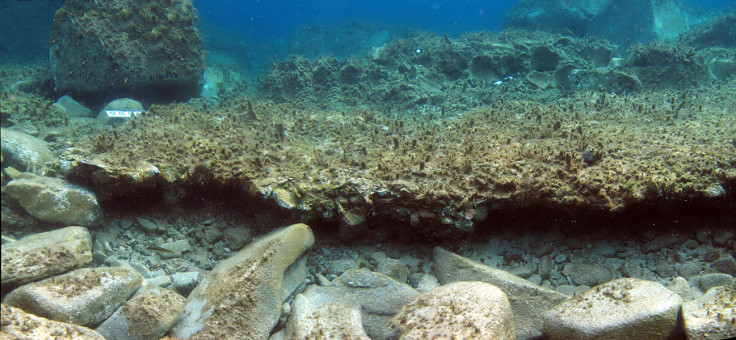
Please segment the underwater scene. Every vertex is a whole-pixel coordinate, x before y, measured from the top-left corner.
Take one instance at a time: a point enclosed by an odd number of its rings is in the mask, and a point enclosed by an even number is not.
[[[736,338],[736,1],[730,0],[354,0],[7,0],[0,2],[0,118],[2,146],[2,308],[0,339],[725,339]]]

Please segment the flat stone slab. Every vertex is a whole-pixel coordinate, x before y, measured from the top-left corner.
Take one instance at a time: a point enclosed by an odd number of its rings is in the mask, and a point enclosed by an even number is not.
[[[300,276],[300,281],[305,282],[305,261],[300,261],[304,253],[314,244],[314,237],[309,226],[302,224],[295,224],[290,226],[281,228],[259,239],[229,258],[219,263],[201,283],[188,295],[185,314],[171,332],[172,336],[185,339],[248,338],[266,338],[278,321],[281,314],[281,305],[293,292],[296,287],[288,282],[292,282],[295,276]],[[290,285],[292,291],[283,288]],[[231,327],[225,327],[221,325],[238,325]]]
[[[122,305],[115,313],[99,326],[96,330],[108,340],[150,339],[155,340],[160,339],[175,323],[184,311],[186,299],[182,296],[168,289],[153,286],[149,287],[143,287],[129,300]]]
[[[138,289],[143,279],[139,273],[130,267],[108,267],[106,268],[81,268],[65,274],[22,286],[8,293],[2,302],[11,306],[16,307],[35,315],[54,320],[88,326],[97,326],[108,317]]]
[[[78,268],[92,262],[93,257],[90,246],[90,235],[88,230],[83,227],[74,226],[31,235],[19,240],[2,246],[2,288],[20,285],[42,279]]]
[[[0,339],[47,339],[70,340],[106,340],[103,336],[93,330],[82,326],[50,320],[26,313],[23,310],[9,306],[3,303],[0,308],[2,309],[1,315]]]
[[[438,279],[443,285],[459,281],[479,281],[488,283],[501,289],[507,296],[510,302],[515,322],[515,333],[518,338],[522,339],[539,337],[543,335],[543,323],[542,314],[547,310],[568,299],[567,295],[538,285],[502,270],[481,264],[436,246],[433,255],[434,265],[433,269]]]
[[[624,278],[611,281],[597,286],[585,291],[573,299],[560,303],[543,314],[545,334],[551,339],[589,339],[593,338],[608,339],[668,339],[676,330],[678,316],[682,302],[680,296],[656,282],[630,278]]]

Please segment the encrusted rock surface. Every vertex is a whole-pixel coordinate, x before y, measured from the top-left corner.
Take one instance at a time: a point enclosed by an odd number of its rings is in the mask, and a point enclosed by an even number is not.
[[[197,94],[202,73],[204,60],[202,41],[195,25],[197,14],[190,0],[174,1],[160,1],[148,0],[135,2],[125,1],[67,1],[55,14],[51,39],[50,58],[56,86],[59,91],[87,96],[96,94],[103,99],[109,93],[135,95],[154,99],[158,96],[179,98]]]
[[[94,226],[102,216],[102,210],[98,204],[97,199],[94,193],[80,186],[68,182],[59,178],[44,177],[28,173],[6,184],[4,189],[5,193],[18,200],[23,207],[33,216],[43,221],[68,225]]]
[[[83,268],[61,275],[19,287],[6,295],[2,303],[19,308],[29,313],[54,320],[88,326],[97,326],[108,317],[138,289],[143,279],[134,269],[127,267],[119,267],[109,268],[102,267],[98,268]]]
[[[696,340],[717,339],[724,339],[736,337],[736,285],[730,285],[713,288],[707,291],[703,296],[682,305],[682,316],[686,333],[688,339]]]
[[[509,298],[515,322],[515,335],[520,338],[532,338],[542,336],[543,321],[542,316],[545,311],[568,299],[568,296],[548,288],[542,287],[502,270],[496,269],[473,261],[436,246],[434,250],[434,271],[442,285],[459,281],[479,281],[488,283],[501,289]]]
[[[658,283],[636,279],[617,279],[590,289],[570,300],[563,302],[543,313],[545,334],[552,339],[586,339],[595,338],[618,339],[667,339],[676,332],[676,327],[682,299],[676,294]]]
[[[1,316],[0,339],[21,339],[25,340],[44,339],[73,340],[106,340],[103,336],[96,332],[88,328],[82,326],[50,320],[26,313],[20,309],[9,306],[3,303],[0,308],[2,309]]]
[[[207,277],[194,289],[187,299],[186,312],[172,331],[172,335],[185,339],[209,339],[221,337],[242,337],[263,338],[267,337],[277,322],[281,313],[281,305],[293,292],[297,287],[285,285],[284,280],[292,275],[301,277],[301,281],[305,280],[304,261],[298,261],[315,242],[310,227],[304,224],[297,224],[281,228],[256,241],[226,260],[219,263]]]
[[[514,320],[509,301],[505,293],[491,284],[480,282],[453,282],[434,289],[409,302],[402,309],[392,320],[393,339],[426,339],[449,338],[474,339],[517,339],[514,335]]]
[[[3,291],[6,291],[6,287],[11,287],[42,279],[78,268],[92,262],[91,239],[89,232],[86,228],[73,226],[52,231],[30,235],[19,240],[2,246],[2,281]]]
[[[186,299],[180,295],[170,290],[157,287],[148,287],[144,286],[129,300],[122,305],[119,309],[95,330],[101,334],[108,340],[158,340],[172,327],[184,311]]]

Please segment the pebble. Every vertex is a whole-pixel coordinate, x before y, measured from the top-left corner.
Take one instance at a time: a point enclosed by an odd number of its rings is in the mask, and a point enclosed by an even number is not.
[[[554,262],[559,264],[564,262],[567,261],[567,256],[564,254],[559,254],[554,257]]]
[[[679,275],[685,278],[689,278],[694,276],[700,274],[701,270],[702,270],[702,266],[699,262],[695,261],[690,261],[683,263],[678,269],[678,271]]]
[[[151,273],[146,266],[136,261],[132,261],[129,263],[131,267],[137,271],[145,278],[150,278],[152,277]]]
[[[732,276],[736,276],[736,260],[732,256],[728,255],[724,255],[717,260],[711,263],[711,267],[721,273],[728,274]]]
[[[191,292],[199,283],[203,278],[204,280],[204,275],[199,272],[186,272],[184,273],[176,273],[171,276],[172,285],[177,292],[184,296],[188,296]]]
[[[660,276],[664,278],[666,278],[671,277],[675,275],[675,271],[672,265],[668,262],[663,260],[664,261],[658,261],[656,265],[656,273]]]
[[[692,250],[697,248],[699,245],[697,241],[692,239],[690,239],[684,243],[684,247],[685,247]]]
[[[155,223],[146,219],[139,217],[136,218],[136,219],[138,223],[145,231],[149,232],[153,232],[157,230],[158,230],[158,225]]]
[[[733,242],[733,239],[736,238],[736,229],[730,228],[721,228],[714,231],[712,235],[714,244],[723,247],[728,245],[729,241]]]
[[[149,285],[153,285],[165,288],[169,287],[172,283],[171,276],[167,275],[160,275],[146,280]]]
[[[701,291],[706,292],[710,289],[714,287],[721,286],[734,285],[734,280],[733,276],[727,274],[721,273],[712,273],[710,274],[705,274],[700,276],[697,281],[699,287]]]

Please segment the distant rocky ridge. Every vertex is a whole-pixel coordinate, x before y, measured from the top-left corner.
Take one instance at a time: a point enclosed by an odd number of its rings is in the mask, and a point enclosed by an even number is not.
[[[642,43],[654,40],[672,41],[688,29],[709,19],[714,14],[677,0],[656,1],[652,0],[596,0],[592,1],[580,0],[521,0],[506,15],[504,27],[563,33],[568,32],[580,36],[589,35],[607,39],[621,45]]]
[[[321,108],[362,105],[385,110],[417,114],[428,113],[440,114],[439,110],[458,111],[489,104],[501,98],[553,101],[579,91],[602,91],[621,94],[657,89],[686,90],[714,80],[726,80],[736,74],[736,62],[732,57],[736,36],[723,28],[734,24],[734,15],[727,15],[683,33],[678,42],[659,40],[630,45],[615,44],[608,40],[542,32],[507,30],[500,33],[480,32],[467,33],[455,39],[430,33],[414,33],[405,39],[395,39],[363,56],[341,60],[330,57],[312,60],[298,56],[274,63],[263,81],[260,93],[276,102],[309,103]]]

